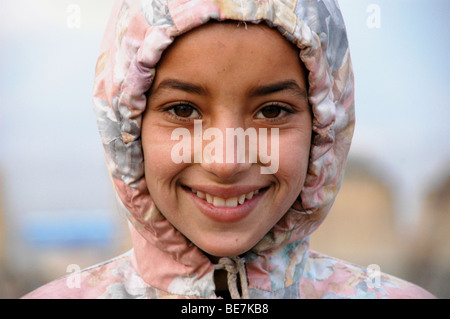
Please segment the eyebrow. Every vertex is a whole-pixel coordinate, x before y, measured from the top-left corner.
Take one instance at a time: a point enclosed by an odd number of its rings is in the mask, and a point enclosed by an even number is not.
[[[300,98],[307,98],[307,93],[305,89],[299,86],[295,80],[287,80],[283,81],[277,82],[271,84],[260,86],[255,87],[249,90],[248,95],[251,97],[258,97],[273,94],[278,92],[287,91],[291,91],[295,95]],[[165,79],[157,87],[154,92],[167,89],[173,89],[195,94],[200,95],[207,95],[208,93],[206,89],[201,86],[175,79]]]
[[[168,89],[172,89],[184,91],[188,93],[192,93],[200,95],[205,95],[207,94],[206,90],[202,87],[194,84],[182,81],[175,79],[165,79],[160,83],[155,91],[155,92],[161,90]]]
[[[295,80],[287,80],[283,81],[274,83],[268,85],[260,86],[254,88],[250,90],[249,95],[252,97],[269,95],[275,93],[285,91],[291,91],[295,95],[301,98],[307,98],[307,93],[305,89],[299,86]]]

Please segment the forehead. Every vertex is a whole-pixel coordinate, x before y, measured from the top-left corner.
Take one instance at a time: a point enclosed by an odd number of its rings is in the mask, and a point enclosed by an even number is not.
[[[267,44],[276,44],[296,48],[293,44],[285,39],[276,29],[269,27],[266,23],[262,22],[257,24],[249,22],[245,22],[228,20],[226,21],[211,21],[206,24],[193,29],[183,34],[175,39],[175,44],[190,42],[194,44],[200,41],[205,41],[210,43],[212,47],[217,47],[220,49],[232,45],[232,39],[239,38],[241,47],[245,47],[250,45],[259,43],[258,48]]]
[[[236,80],[243,80],[247,78],[253,82],[256,78],[263,80],[265,78],[282,76],[291,78],[295,76],[303,76],[305,72],[298,55],[299,49],[286,39],[276,30],[271,28],[265,24],[240,23],[233,21],[229,22],[212,22],[192,30],[178,37],[170,47],[166,50],[157,66],[156,81],[166,76],[191,77],[195,75],[196,79],[200,80],[202,76],[211,77],[230,77]]]

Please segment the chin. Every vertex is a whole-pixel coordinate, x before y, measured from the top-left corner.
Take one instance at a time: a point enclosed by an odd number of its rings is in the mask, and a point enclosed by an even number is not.
[[[240,240],[237,239],[232,241],[234,243],[228,243],[224,240],[217,240],[213,242],[195,244],[202,250],[209,255],[217,257],[224,257],[237,256],[245,253],[251,249],[257,243],[241,245],[235,243]]]

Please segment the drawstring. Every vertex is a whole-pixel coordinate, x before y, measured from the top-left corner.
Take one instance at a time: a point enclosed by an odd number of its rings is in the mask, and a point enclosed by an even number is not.
[[[222,257],[219,261],[217,265],[215,265],[215,270],[225,269],[227,272],[227,282],[229,291],[232,299],[249,299],[248,291],[248,287],[246,273],[244,264],[244,260],[238,257]],[[242,297],[240,295],[237,286],[237,273],[239,273],[240,283],[241,283]]]

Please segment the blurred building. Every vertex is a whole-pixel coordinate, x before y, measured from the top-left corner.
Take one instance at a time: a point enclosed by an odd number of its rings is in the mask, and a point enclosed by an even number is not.
[[[330,213],[323,223],[311,236],[311,248],[320,252],[366,267],[372,264],[376,264],[380,266],[382,272],[400,276],[403,272],[406,255],[404,251],[403,242],[400,237],[395,216],[395,203],[389,179],[381,168],[376,166],[372,163],[350,158],[348,162],[343,184]]]
[[[409,269],[409,277],[416,278],[421,286],[426,287],[438,297],[447,299],[450,298],[450,173],[447,166],[445,173],[436,178],[424,202],[419,223],[419,235],[410,256]]]
[[[15,298],[23,292],[27,287],[26,279],[21,276],[15,270],[15,266],[8,258],[9,251],[8,240],[9,229],[10,229],[9,221],[6,214],[5,203],[5,194],[7,194],[5,187],[5,183],[3,177],[1,169],[0,172],[0,299]]]
[[[424,211],[418,229],[411,228],[406,231],[396,215],[395,191],[392,182],[383,169],[368,161],[349,158],[343,184],[335,203],[326,220],[311,236],[311,249],[366,267],[372,264],[378,265],[382,271],[417,284],[439,297],[449,298],[450,270],[450,251],[449,247],[450,237],[449,227],[450,223],[450,177],[434,188],[426,200]]]

